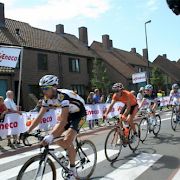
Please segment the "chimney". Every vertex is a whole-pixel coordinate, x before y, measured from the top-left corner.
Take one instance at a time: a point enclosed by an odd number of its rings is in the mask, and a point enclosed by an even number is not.
[[[109,35],[105,34],[106,35],[102,35],[102,40],[103,46],[107,49],[111,48],[110,47],[110,44]]]
[[[167,54],[163,54],[163,56],[166,60],[167,58]]]
[[[131,48],[131,52],[134,53],[136,53],[136,48]]]
[[[60,24],[56,25],[56,33],[60,35],[60,34],[64,34],[64,25]]]
[[[4,28],[5,26],[5,21],[4,8],[4,4],[2,3],[0,3],[0,28]]]
[[[148,60],[148,53],[147,49],[143,49],[143,58],[144,60]]]
[[[79,40],[85,44],[87,47],[88,45],[88,32],[86,27],[79,27]]]
[[[113,48],[113,41],[111,39],[109,40],[110,48]]]

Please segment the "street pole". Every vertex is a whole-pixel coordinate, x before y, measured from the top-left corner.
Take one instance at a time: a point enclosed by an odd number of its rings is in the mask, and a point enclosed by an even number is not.
[[[147,84],[151,83],[150,82],[150,71],[149,58],[148,45],[147,31],[146,25],[149,23],[151,23],[151,20],[150,20],[146,22],[145,23],[145,36],[146,42],[147,56]]]

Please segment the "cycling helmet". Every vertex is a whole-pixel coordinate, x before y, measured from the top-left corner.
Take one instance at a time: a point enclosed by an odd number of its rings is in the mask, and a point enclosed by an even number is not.
[[[57,76],[53,75],[46,75],[42,77],[39,82],[39,86],[49,86],[58,85],[59,83],[58,82],[59,80]]]
[[[122,83],[116,83],[112,86],[112,90],[118,92],[116,91],[120,91],[124,89],[124,87]]]
[[[153,90],[153,86],[151,84],[147,84],[145,87],[145,90]]]
[[[172,89],[179,89],[179,88],[178,84],[173,84],[172,87]]]

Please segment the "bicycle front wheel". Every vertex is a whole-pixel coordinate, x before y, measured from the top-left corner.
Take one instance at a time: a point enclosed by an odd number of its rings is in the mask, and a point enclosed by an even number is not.
[[[174,107],[172,109],[171,122],[171,126],[174,131],[176,131],[177,124],[176,117],[176,111]]]
[[[17,180],[47,180],[45,179],[52,180],[56,180],[56,169],[54,164],[50,158],[47,159],[46,164],[42,159],[42,154],[39,154],[31,158],[24,164],[19,173],[17,177]]]
[[[95,146],[94,143],[89,140],[83,140],[85,141],[80,141],[77,147],[76,162],[76,167],[77,171],[78,179],[82,180],[86,180],[90,178],[94,171],[96,166],[97,160],[97,151]]]
[[[148,122],[147,118],[143,118],[140,122],[139,126],[140,134],[140,139],[142,143],[146,140],[148,132],[148,128],[149,130],[148,126],[149,128],[148,123]]]
[[[105,141],[105,148],[104,146],[105,151],[105,155],[107,159],[109,162],[113,162],[119,157],[122,147],[123,142],[122,141],[120,133],[118,128],[117,127],[113,129],[108,133],[108,134]]]
[[[156,120],[153,131],[153,134],[157,137],[158,134],[161,128],[161,117],[158,115],[156,115]]]

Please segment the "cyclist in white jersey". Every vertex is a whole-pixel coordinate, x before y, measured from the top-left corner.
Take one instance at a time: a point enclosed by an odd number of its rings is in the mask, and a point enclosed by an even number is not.
[[[171,101],[173,106],[174,104],[176,107],[176,112],[178,112],[177,115],[177,121],[180,121],[180,89],[178,84],[173,84],[172,87],[172,89],[170,93],[170,99],[169,104]]]
[[[45,97],[42,103],[42,106],[37,117],[33,122],[28,131],[23,134],[23,138],[27,137],[30,132],[40,123],[43,116],[47,110],[47,109],[51,108],[55,108],[59,107],[62,108],[61,114],[57,117],[58,122],[49,135],[45,136],[44,141],[43,139],[42,143],[44,146],[53,142],[54,138],[61,136],[64,131],[66,131],[64,139],[62,140],[57,141],[57,144],[67,150],[70,162],[70,168],[74,175],[69,176],[69,180],[74,180],[77,175],[75,166],[75,162],[76,152],[74,147],[73,142],[77,134],[79,126],[79,123],[82,117],[86,116],[85,104],[84,100],[77,94],[74,91],[65,89],[57,89],[58,83],[58,79],[56,76],[52,75],[47,75],[43,77],[42,77],[39,83],[39,87],[40,86]]]

